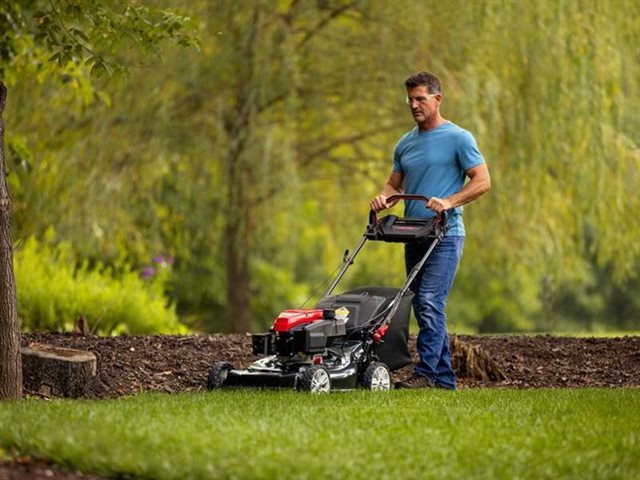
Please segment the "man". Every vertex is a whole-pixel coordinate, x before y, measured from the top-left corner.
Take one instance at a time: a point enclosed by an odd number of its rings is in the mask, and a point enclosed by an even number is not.
[[[430,199],[426,209],[423,202],[407,201],[405,205],[405,217],[420,218],[434,216],[444,211],[448,211],[448,226],[445,237],[434,250],[411,286],[414,296],[413,307],[420,328],[417,340],[419,361],[411,378],[397,384],[397,388],[424,388],[435,387],[456,389],[456,378],[452,368],[451,355],[446,327],[445,305],[463,250],[465,230],[462,218],[463,206],[490,190],[491,184],[489,172],[473,136],[467,131],[442,117],[440,111],[443,95],[440,80],[433,74],[423,71],[410,76],[404,83],[407,93],[406,101],[417,125],[400,139],[395,148],[392,171],[381,193],[371,201],[370,206],[376,212],[393,206],[388,197],[400,193],[424,195]],[[426,252],[427,244],[405,244],[405,263],[408,274]]]

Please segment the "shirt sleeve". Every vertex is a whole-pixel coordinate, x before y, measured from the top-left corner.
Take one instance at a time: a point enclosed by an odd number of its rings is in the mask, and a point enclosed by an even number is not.
[[[397,172],[403,174],[404,174],[401,162],[400,143],[400,142],[397,143],[394,150],[393,161],[392,172]]]
[[[465,130],[459,137],[457,152],[457,159],[459,164],[464,171],[466,171],[485,162],[483,157],[479,150],[475,139],[471,133]]]

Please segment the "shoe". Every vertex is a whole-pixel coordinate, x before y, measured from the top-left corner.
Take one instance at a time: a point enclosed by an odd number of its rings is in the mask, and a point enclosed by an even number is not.
[[[452,386],[446,385],[439,383],[435,383],[434,387],[440,389],[454,391],[457,389],[456,386]]]
[[[407,389],[430,388],[435,388],[436,384],[431,380],[426,377],[418,375],[414,375],[403,381],[396,383],[395,386],[396,389]]]

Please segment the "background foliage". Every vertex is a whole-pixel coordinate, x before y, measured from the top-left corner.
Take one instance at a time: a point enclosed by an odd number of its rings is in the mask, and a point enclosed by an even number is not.
[[[9,25],[13,7],[37,34],[63,35],[62,48],[51,58],[26,36],[11,36],[13,48],[3,52],[3,77],[11,91],[6,112],[9,179],[15,208],[14,239],[42,242],[54,226],[53,248],[38,254],[55,258],[55,244],[64,244],[69,258],[89,271],[99,264],[119,275],[130,266],[140,272],[158,256],[175,258],[164,292],[184,323],[197,330],[263,329],[280,309],[298,307],[340,263],[344,249],[354,247],[366,223],[369,199],[378,192],[389,173],[394,142],[413,125],[403,101],[402,80],[417,69],[437,72],[445,86],[444,116],[474,133],[490,167],[493,191],[466,209],[467,239],[464,258],[448,308],[450,328],[455,331],[554,331],[640,328],[638,215],[640,178],[640,54],[639,3],[631,1],[415,1],[384,2],[361,0],[214,2],[161,1],[117,2],[121,9],[106,10],[84,1],[54,2],[9,2],[12,8],[0,7],[0,24]],[[112,60],[113,45],[90,38],[96,25],[112,21],[136,31],[136,9],[176,9],[174,16],[159,16],[157,29],[141,40],[119,33],[112,42],[142,41],[150,54],[174,25],[194,24],[201,49],[166,48],[160,59],[125,48]],[[397,246],[371,245],[362,253],[344,285],[379,284],[400,285],[404,276],[401,250]],[[48,33],[42,11],[53,5],[80,10],[65,12],[74,28]],[[83,43],[82,34],[93,40],[101,55],[73,57]],[[31,306],[21,297],[22,319],[31,323]],[[176,43],[194,45],[190,37],[177,35]],[[29,287],[19,276],[18,291]]]
[[[163,279],[167,277],[168,267],[156,274],[152,280],[144,280],[137,271],[132,271],[127,265],[116,262],[114,266],[96,265],[90,266],[87,261],[77,265],[71,256],[69,245],[64,243],[53,246],[40,243],[32,237],[21,246],[15,257],[16,281],[21,285],[18,296],[24,328],[28,330],[73,330],[75,321],[83,317],[91,321],[91,334],[113,334],[186,333],[186,327],[179,323],[175,310],[175,305],[168,305],[164,296]]]

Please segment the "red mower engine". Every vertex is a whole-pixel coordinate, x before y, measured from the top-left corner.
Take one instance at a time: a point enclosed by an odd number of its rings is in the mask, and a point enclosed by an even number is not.
[[[346,336],[346,315],[336,315],[336,310],[330,309],[296,309],[283,311],[275,320],[270,333],[252,335],[253,351],[254,355],[276,355],[286,357],[291,357],[297,354],[308,355],[321,353],[337,339]]]

